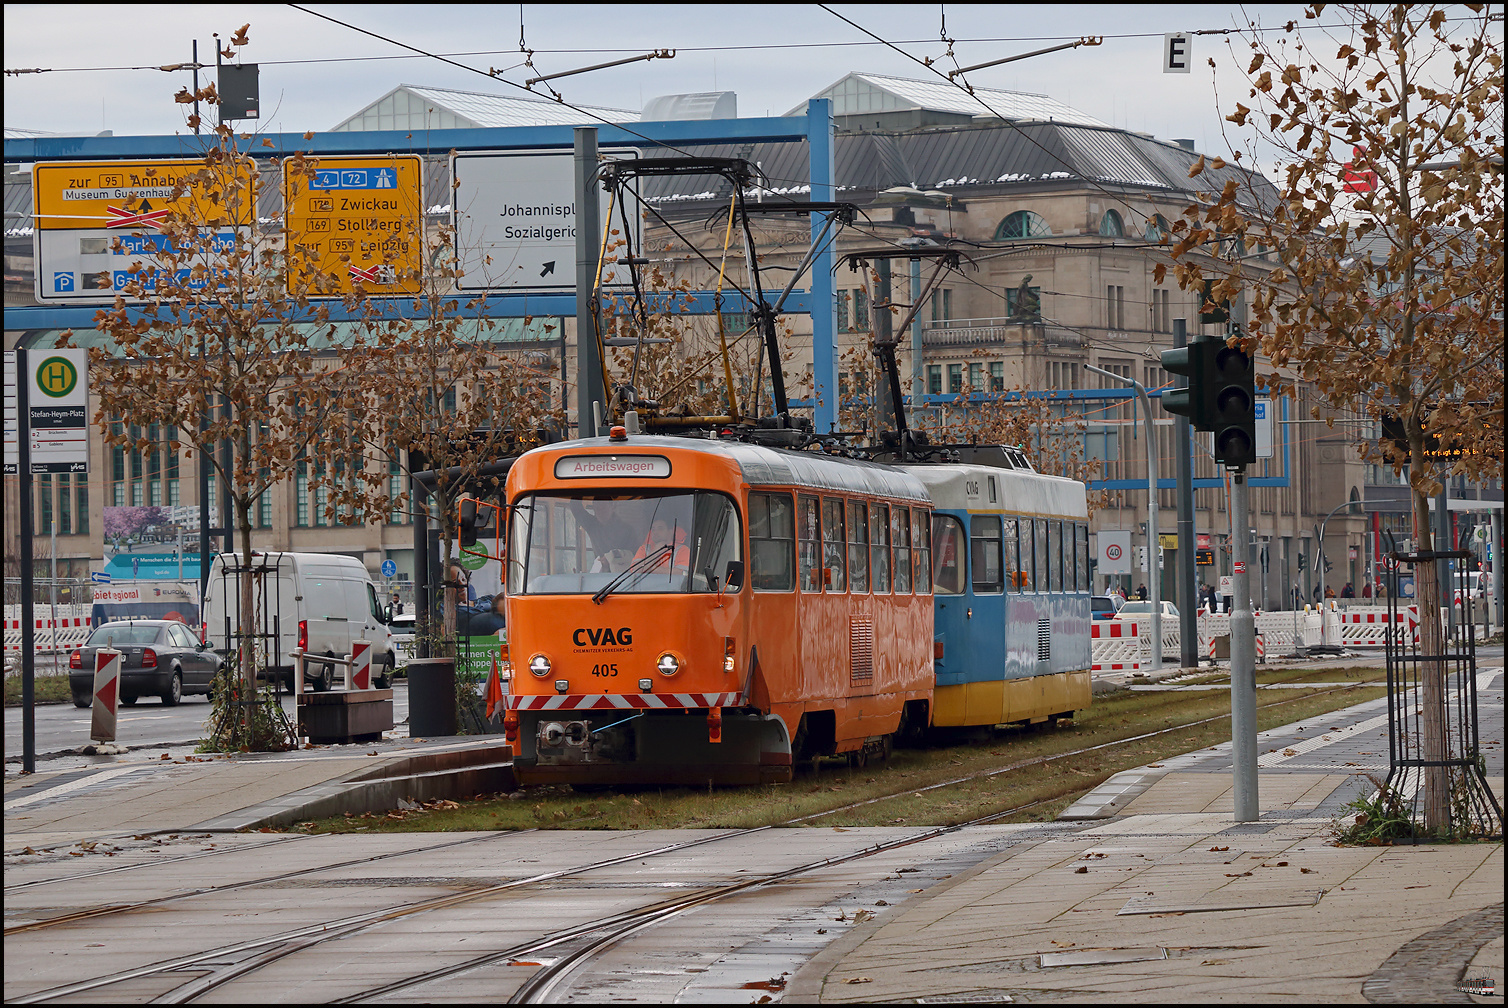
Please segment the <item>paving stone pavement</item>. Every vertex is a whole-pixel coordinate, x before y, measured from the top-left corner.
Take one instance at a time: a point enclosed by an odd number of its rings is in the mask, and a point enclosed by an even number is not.
[[[815,957],[789,983],[783,1000],[798,1003],[998,1003],[1002,1002],[1129,1003],[1503,1003],[1503,843],[1369,847],[1335,847],[1332,824],[1348,802],[1372,791],[1389,764],[1386,707],[1381,699],[1259,735],[1259,820],[1235,823],[1229,742],[1116,775],[1060,815],[1090,824],[1086,830],[1013,848],[853,931]],[[1499,668],[1478,676],[1480,719],[1491,790],[1503,805],[1503,677]],[[1464,978],[1495,979],[1498,995],[1478,997],[1454,988]]]
[[[1462,977],[1502,977],[1503,849],[1500,843],[1362,848],[1333,847],[1329,824],[1348,801],[1368,791],[1387,763],[1386,711],[1379,700],[1265,733],[1259,738],[1261,819],[1233,823],[1229,743],[1116,775],[1063,814],[1077,826],[1023,843],[886,910],[819,953],[791,979],[781,999],[801,1003],[1054,1001],[1077,1002],[1503,1002],[1455,991]],[[402,756],[490,742],[452,739],[354,746],[254,758],[212,759],[134,754],[5,781],[5,851],[155,831],[238,827],[305,795],[326,795]],[[1491,788],[1503,802],[1503,675],[1479,678],[1479,706]]]

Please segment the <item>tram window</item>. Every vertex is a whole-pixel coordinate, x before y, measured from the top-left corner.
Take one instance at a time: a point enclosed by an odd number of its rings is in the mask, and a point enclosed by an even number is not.
[[[800,587],[803,592],[820,592],[822,588],[820,506],[817,498],[810,496],[798,496],[798,546]]]
[[[964,555],[967,541],[962,525],[957,518],[946,515],[933,515],[932,532],[935,544],[932,577],[936,594],[959,595],[965,591]]]
[[[852,501],[849,504],[848,552],[850,585],[851,592],[865,592],[869,591],[868,566],[868,507],[864,502]]]
[[[1018,578],[1023,592],[1036,590],[1035,540],[1034,527],[1034,520],[1029,518],[1019,518],[1019,548],[1020,570]]]
[[[1048,586],[1050,591],[1059,592],[1063,591],[1063,521],[1056,519],[1049,521],[1049,582]]]
[[[870,507],[870,533],[871,567],[873,578],[873,590],[877,593],[888,593],[890,589],[890,549],[891,541],[889,519],[889,509],[886,505],[875,504]]]
[[[609,586],[614,594],[638,593],[738,591],[721,585],[729,564],[742,559],[742,533],[732,499],[719,493],[678,491],[648,495],[618,494],[610,498],[589,495],[537,494],[522,497],[515,505],[508,564],[510,592],[525,594],[590,594]],[[785,524],[793,530],[787,497]]]
[[[1048,572],[1051,556],[1049,544],[1049,525],[1047,519],[1034,519],[1035,537],[1035,556],[1033,584],[1036,591],[1045,592],[1049,590]]]
[[[931,522],[929,513],[920,507],[912,510],[912,531],[914,590],[916,594],[928,594],[932,593],[931,570]]]
[[[752,566],[751,585],[755,590],[788,591],[793,588],[793,554],[795,535],[794,512],[789,495],[777,494],[751,493],[749,497],[749,522]]]
[[[909,593],[911,589],[911,521],[909,508],[896,507],[891,509],[891,537],[894,554],[894,589],[896,593]]]
[[[839,592],[846,591],[845,525],[844,503],[841,499],[823,498],[822,507],[823,560],[825,572],[825,588],[830,591]]]
[[[998,494],[996,478],[994,475],[987,476],[988,498],[989,503],[994,504],[998,503]]]
[[[1016,593],[1021,592],[1024,578],[1020,565],[1017,521],[1016,517],[1005,517],[1003,521],[1002,550],[1004,559],[1005,587],[1009,592]]]
[[[1084,523],[1076,523],[1076,545],[1075,549],[1076,589],[1082,592],[1086,592],[1090,589],[1088,526]]]
[[[976,594],[989,594],[1000,593],[1003,589],[1003,571],[1001,545],[1001,521],[997,515],[975,515],[970,517],[970,542],[971,570],[973,590]]]

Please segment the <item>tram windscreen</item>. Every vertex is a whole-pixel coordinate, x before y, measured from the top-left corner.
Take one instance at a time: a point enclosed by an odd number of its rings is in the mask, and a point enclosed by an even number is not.
[[[606,589],[613,593],[710,593],[739,590],[725,584],[729,563],[741,560],[741,530],[733,502],[724,495],[708,492],[673,492],[662,494],[536,494],[520,499],[514,506],[508,549],[508,587],[510,594],[592,594]]]

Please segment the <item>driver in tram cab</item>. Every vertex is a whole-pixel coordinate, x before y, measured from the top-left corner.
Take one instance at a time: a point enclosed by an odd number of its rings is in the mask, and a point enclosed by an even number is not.
[[[665,553],[652,569],[657,570],[664,568],[668,565],[673,573],[682,573],[690,569],[690,550],[685,544],[687,538],[685,529],[673,525],[671,519],[663,517],[656,517],[651,524],[650,530],[643,544],[634,555],[633,560],[637,561],[664,548],[674,542],[674,549]]]
[[[625,507],[611,498],[591,501],[592,509],[590,513],[580,502],[572,501],[571,507],[580,528],[587,533],[596,558],[590,568],[592,572],[620,572],[628,566],[631,552],[640,541],[639,531],[628,520]]]

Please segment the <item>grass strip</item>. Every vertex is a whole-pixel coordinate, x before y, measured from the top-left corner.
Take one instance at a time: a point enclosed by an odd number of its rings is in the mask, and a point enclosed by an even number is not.
[[[34,700],[35,704],[71,703],[71,694],[68,675],[34,675]],[[22,677],[20,672],[5,676],[4,689],[4,707],[22,706]]]
[[[886,825],[935,825],[956,823],[1038,802],[1009,821],[1049,820],[1071,800],[1118,772],[1230,739],[1229,695],[1221,692],[1159,692],[1121,691],[1096,698],[1094,707],[1072,723],[980,733],[973,743],[896,751],[888,762],[857,769],[832,761],[816,773],[802,772],[788,785],[715,789],[664,788],[578,793],[565,786],[550,786],[463,802],[434,801],[417,809],[339,817],[298,825],[303,832],[385,832],[506,830],[532,828],[608,829],[739,828],[784,823],[807,816],[822,815],[805,825],[838,828]],[[1257,715],[1259,731],[1304,720],[1384,695],[1381,688],[1339,684],[1335,687],[1262,695]],[[1110,748],[1105,748],[989,777],[978,777],[926,791],[920,789],[1020,762],[1054,756],[1211,718],[1218,719]],[[862,802],[869,803],[837,813],[832,810]]]

